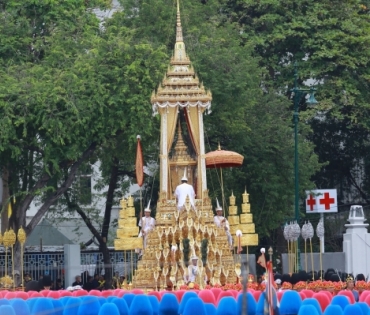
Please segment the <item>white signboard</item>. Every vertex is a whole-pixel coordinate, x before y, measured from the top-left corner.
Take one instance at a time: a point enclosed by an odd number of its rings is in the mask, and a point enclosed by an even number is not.
[[[338,212],[337,199],[337,189],[322,189],[320,190],[316,190],[306,191],[306,213],[329,213]]]

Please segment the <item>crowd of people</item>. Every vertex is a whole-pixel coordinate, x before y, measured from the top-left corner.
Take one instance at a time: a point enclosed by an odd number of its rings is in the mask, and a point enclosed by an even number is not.
[[[58,278],[55,282],[50,275],[40,275],[38,280],[33,280],[28,273],[24,275],[25,291],[33,291],[52,290],[57,291],[66,289],[63,283],[62,279]],[[87,291],[95,290],[99,290],[101,291],[106,289],[105,283],[105,279],[104,275],[100,275],[96,274],[94,276],[90,276],[87,271],[79,275],[76,276],[74,281],[71,286],[74,287],[79,287]],[[120,288],[125,280],[125,276],[120,276],[118,272],[115,272],[114,276],[112,279],[112,287],[107,289],[115,289]]]
[[[293,290],[299,292],[303,290],[311,290],[315,292],[324,291],[329,291],[332,295],[336,295],[339,291],[346,290],[351,291],[354,297],[355,301],[358,301],[362,292],[366,290],[370,290],[370,282],[365,281],[367,280],[363,274],[359,274],[355,277],[351,274],[343,272],[339,272],[331,268],[326,271],[325,270],[309,272],[301,271],[297,273],[280,275],[279,273],[274,274],[274,283],[276,291]],[[248,277],[248,288],[250,289],[264,291],[268,280],[264,276],[260,276],[255,280],[254,276],[250,274]]]

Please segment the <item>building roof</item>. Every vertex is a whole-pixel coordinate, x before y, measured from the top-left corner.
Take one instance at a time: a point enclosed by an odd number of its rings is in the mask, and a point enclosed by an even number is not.
[[[27,238],[26,242],[26,246],[40,246],[41,241],[42,239],[42,246],[59,246],[67,244],[73,244],[73,242],[69,239],[56,228],[52,226],[52,225],[47,219],[43,219],[35,228],[32,232]]]

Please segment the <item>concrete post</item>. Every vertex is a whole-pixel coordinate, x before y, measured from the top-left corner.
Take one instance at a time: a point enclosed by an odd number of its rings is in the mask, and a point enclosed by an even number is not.
[[[67,244],[68,245],[64,245],[64,267],[65,273],[64,286],[65,288],[72,285],[72,284],[75,280],[76,276],[81,274],[81,256],[80,247],[79,245],[75,245]]]
[[[369,224],[365,223],[366,219],[365,219],[362,206],[352,205],[350,210],[349,219],[348,217],[349,224],[345,224],[346,232],[343,236],[343,251],[345,254],[345,272],[353,274],[354,277],[360,273],[364,274],[365,276],[369,274],[370,270],[370,267],[367,263],[370,256],[370,251],[369,247],[370,243],[370,234],[366,231]]]

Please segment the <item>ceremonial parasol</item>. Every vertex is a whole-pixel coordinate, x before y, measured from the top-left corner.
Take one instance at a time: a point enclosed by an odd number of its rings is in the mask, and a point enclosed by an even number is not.
[[[217,151],[208,152],[205,157],[206,168],[220,168],[221,186],[222,195],[223,211],[225,217],[224,191],[223,186],[222,168],[231,167],[238,167],[242,165],[244,158],[241,154],[232,151],[222,150],[219,143]]]
[[[218,150],[209,152],[205,155],[206,168],[219,168],[234,167],[238,167],[242,165],[244,157],[241,154],[231,151],[222,150],[219,144]]]

